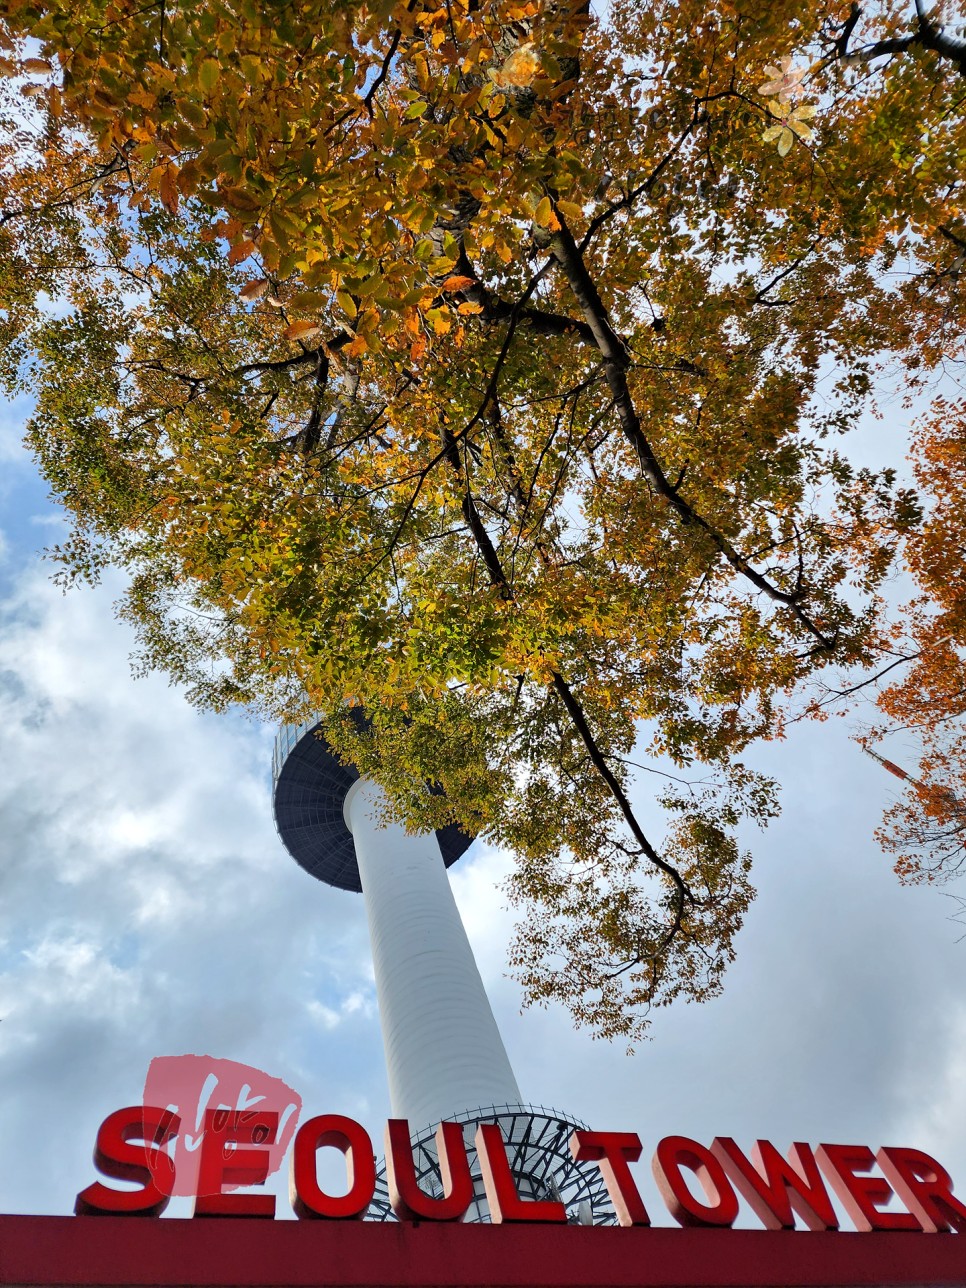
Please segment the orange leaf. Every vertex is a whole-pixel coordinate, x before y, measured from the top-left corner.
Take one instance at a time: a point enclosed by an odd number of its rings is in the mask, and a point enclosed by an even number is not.
[[[464,290],[474,285],[473,279],[466,276],[458,275],[454,275],[446,279],[442,284],[441,289],[445,292],[455,292]]]
[[[163,204],[172,214],[177,213],[179,205],[180,191],[177,183],[179,172],[178,167],[172,162],[165,168],[160,180],[158,190]]]
[[[233,245],[230,249],[228,255],[228,262],[233,265],[240,263],[251,255],[256,250],[255,243],[249,239],[245,239],[240,242]]]
[[[284,338],[292,340],[304,340],[318,335],[321,329],[318,324],[307,319],[302,319],[296,321],[287,327],[283,333]]]
[[[245,211],[253,211],[259,209],[261,202],[255,198],[245,190],[234,185],[219,183],[218,195],[224,205],[229,206]]]

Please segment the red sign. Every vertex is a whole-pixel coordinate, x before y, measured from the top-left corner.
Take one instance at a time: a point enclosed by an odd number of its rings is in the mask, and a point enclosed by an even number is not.
[[[866,1146],[795,1143],[786,1157],[767,1141],[758,1141],[748,1157],[731,1138],[717,1137],[709,1147],[681,1135],[661,1139],[651,1162],[658,1188],[673,1218],[682,1226],[731,1227],[738,1216],[740,1195],[768,1230],[793,1229],[796,1213],[813,1232],[839,1229],[826,1183],[842,1203],[858,1231],[966,1232],[966,1205],[954,1195],[952,1178],[933,1157],[912,1148],[882,1147],[875,1155]],[[112,1113],[99,1129],[94,1155],[96,1167],[106,1178],[136,1182],[141,1189],[124,1191],[95,1182],[77,1196],[77,1214],[160,1215],[172,1194],[179,1192],[176,1163],[166,1149],[182,1130],[181,1119],[170,1109],[138,1105]],[[340,1220],[364,1218],[377,1183],[372,1140],[359,1122],[328,1113],[308,1120],[298,1129],[290,1155],[290,1195],[298,1218]],[[279,1112],[260,1108],[208,1110],[200,1143],[194,1216],[274,1217],[275,1196],[236,1192],[238,1186],[262,1184],[269,1173],[279,1137]],[[442,1122],[436,1136],[445,1194],[441,1198],[425,1194],[417,1185],[408,1122],[390,1119],[386,1132],[386,1162],[392,1208],[401,1221],[459,1222],[472,1201],[472,1182],[460,1124]],[[571,1141],[573,1156],[599,1166],[621,1226],[649,1226],[650,1220],[628,1165],[641,1156],[642,1143],[635,1133],[574,1130]],[[567,1222],[562,1203],[522,1197],[517,1191],[500,1129],[497,1123],[480,1123],[474,1140],[493,1224]],[[335,1148],[345,1157],[347,1185],[343,1194],[327,1194],[318,1183],[316,1156],[324,1148]],[[904,1209],[889,1206],[896,1198]]]

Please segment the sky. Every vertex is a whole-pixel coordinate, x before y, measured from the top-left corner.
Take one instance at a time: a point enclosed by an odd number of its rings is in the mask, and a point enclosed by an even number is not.
[[[90,1157],[98,1124],[114,1109],[139,1102],[148,1062],[157,1055],[206,1054],[254,1065],[298,1090],[307,1114],[338,1111],[360,1120],[379,1142],[389,1109],[362,899],[312,881],[287,855],[273,829],[270,793],[272,731],[243,717],[200,715],[162,677],[134,678],[129,667],[132,638],[112,614],[120,583],[60,593],[41,550],[58,539],[60,519],[20,442],[26,404],[0,409],[0,1102],[4,1108],[0,1212],[69,1214],[76,1193],[97,1178]],[[901,888],[871,835],[895,782],[849,740],[846,721],[794,727],[786,741],[759,749],[754,763],[784,782],[783,814],[765,834],[750,833],[758,891],[719,1000],[662,1011],[634,1055],[576,1030],[562,1009],[521,1009],[520,989],[505,973],[512,919],[499,888],[509,858],[479,843],[450,871],[455,891],[524,1099],[568,1111],[596,1128],[639,1132],[645,1150],[634,1172],[656,1223],[670,1224],[650,1179],[649,1158],[662,1135],[732,1136],[748,1151],[754,1140],[910,1145],[933,1153],[966,1190],[966,923],[954,920],[959,904],[940,890]],[[901,410],[875,432],[902,439]]]

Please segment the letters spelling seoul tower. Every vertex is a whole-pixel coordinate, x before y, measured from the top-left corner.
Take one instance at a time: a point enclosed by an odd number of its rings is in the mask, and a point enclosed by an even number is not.
[[[282,842],[299,864],[316,879],[342,889],[362,892],[367,914],[393,1116],[410,1122],[418,1181],[427,1194],[439,1196],[443,1189],[434,1135],[439,1121],[461,1122],[474,1176],[475,1199],[467,1219],[485,1222],[489,1214],[472,1139],[480,1121],[500,1125],[520,1198],[564,1201],[571,1220],[609,1224],[614,1218],[598,1168],[573,1162],[569,1146],[571,1132],[584,1124],[559,1112],[523,1103],[449,884],[446,869],[466,851],[471,841],[453,826],[432,834],[408,835],[401,825],[380,826],[376,818],[381,797],[379,787],[338,761],[319,733],[318,723],[282,727],[276,740],[273,765],[275,822]],[[391,1219],[385,1170],[381,1168],[372,1215]]]

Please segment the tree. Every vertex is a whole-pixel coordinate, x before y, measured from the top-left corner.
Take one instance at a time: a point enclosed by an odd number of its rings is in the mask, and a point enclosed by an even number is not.
[[[925,392],[944,365],[960,361],[964,48],[944,12],[918,4],[734,0],[646,5],[620,0],[600,19],[580,0],[304,0],[278,7],[247,0],[141,5],[128,0],[5,0],[8,124],[22,135],[4,154],[8,192],[0,225],[7,380],[38,391],[29,440],[75,525],[59,556],[68,579],[120,564],[132,577],[121,611],[139,629],[144,666],[166,669],[203,706],[244,702],[276,718],[321,711],[332,745],[385,785],[394,814],[419,827],[455,822],[516,851],[510,894],[526,914],[511,956],[531,1000],[558,999],[603,1035],[640,1036],[651,1007],[717,992],[752,891],[735,826],[776,812],[775,786],[740,760],[754,740],[779,737],[791,715],[823,710],[810,686],[831,667],[877,675],[906,653],[882,587],[905,548],[927,551],[921,503],[892,470],[853,469],[837,439],[897,383]],[[635,753],[662,775],[666,836],[651,836],[627,796]]]

